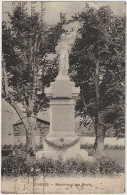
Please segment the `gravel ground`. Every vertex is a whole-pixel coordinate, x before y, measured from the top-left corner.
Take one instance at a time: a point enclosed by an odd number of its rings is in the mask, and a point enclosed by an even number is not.
[[[24,193],[35,194],[41,194],[45,193],[48,194],[57,193],[74,194],[79,193],[83,194],[88,193],[113,193],[111,194],[118,193],[123,193],[124,191],[124,176],[122,173],[121,175],[114,177],[97,177],[99,178],[91,177],[75,177],[77,178],[71,177],[48,177],[44,178],[43,176],[37,177],[33,179],[31,176],[30,178],[20,177],[12,178],[2,177],[2,193],[10,193],[17,194],[21,193],[26,194]]]

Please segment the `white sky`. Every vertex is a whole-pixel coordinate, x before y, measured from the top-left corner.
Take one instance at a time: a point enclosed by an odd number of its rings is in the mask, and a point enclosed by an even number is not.
[[[45,21],[49,24],[54,24],[58,22],[59,20],[59,16],[60,12],[65,13],[66,13],[66,16],[68,19],[72,17],[71,16],[83,10],[83,8],[85,8],[87,2],[85,1],[80,2],[78,1],[64,2],[66,1],[52,2],[47,2],[49,1],[45,2],[45,10],[46,8],[45,17]],[[125,2],[121,2],[117,1],[113,2],[105,1],[106,2],[99,1],[95,2],[95,1],[93,2],[89,2],[90,6],[98,8],[101,6],[103,6],[110,5],[114,13],[118,15],[125,15],[126,9]],[[10,12],[11,10],[11,6],[12,2],[4,1],[3,0],[2,4],[3,20],[7,20],[8,18],[6,12]]]
[[[71,2],[45,2],[46,13],[45,18],[47,22],[51,24],[56,22],[59,21],[59,13],[61,12],[66,13],[67,17],[69,18],[76,13],[80,12],[81,11],[85,8],[86,4],[86,2],[78,2],[75,1]],[[98,8],[101,6],[105,6],[110,5],[114,13],[118,15],[125,15],[125,2],[103,2],[97,1],[99,2],[89,2],[90,6]]]

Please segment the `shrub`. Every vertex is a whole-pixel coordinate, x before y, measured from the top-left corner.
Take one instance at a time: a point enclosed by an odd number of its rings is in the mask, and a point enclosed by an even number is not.
[[[99,164],[100,174],[103,175],[112,175],[116,173],[119,173],[124,172],[124,166],[123,166],[118,162],[116,160],[112,160],[112,159],[105,156],[104,156],[99,159],[97,159],[97,161]]]
[[[63,175],[61,176],[68,175],[95,175],[111,175],[120,173],[124,172],[124,168],[121,164],[116,161],[111,159],[104,156],[100,158],[93,161],[82,161],[78,159],[73,159],[65,161],[65,162],[61,160],[55,160],[44,158],[40,160],[33,160],[35,161],[30,160],[30,162],[27,162],[25,158],[19,157],[15,155],[10,155],[10,156],[2,158],[2,175],[11,175],[9,176],[16,175],[22,175],[26,174],[31,175],[37,175],[41,174],[52,175]]]

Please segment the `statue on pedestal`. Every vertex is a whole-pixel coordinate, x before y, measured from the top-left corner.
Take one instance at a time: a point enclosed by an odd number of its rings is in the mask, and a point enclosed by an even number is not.
[[[69,62],[69,54],[74,43],[76,36],[76,34],[74,30],[73,32],[72,32],[68,35],[67,35],[63,33],[60,38],[60,42],[59,40],[57,47],[55,48],[57,53],[58,53],[59,57],[59,67],[58,76],[68,76]]]
[[[44,142],[43,147],[44,147],[43,156],[47,158],[53,158],[54,160],[58,159],[57,160],[61,159],[65,161],[67,160],[74,159],[80,159],[87,160],[89,159],[88,154],[89,153],[85,150],[82,151],[80,148],[80,137],[76,134],[74,126],[74,120],[76,99],[77,99],[80,92],[80,88],[79,87],[75,87],[75,83],[70,81],[68,73],[69,65],[69,55],[70,53],[76,37],[76,33],[75,31],[71,31],[71,33],[62,34],[56,48],[56,51],[58,55],[59,59],[59,69],[58,74],[54,82],[51,83],[50,87],[45,89],[45,93],[48,98],[50,98],[50,131],[47,136]]]

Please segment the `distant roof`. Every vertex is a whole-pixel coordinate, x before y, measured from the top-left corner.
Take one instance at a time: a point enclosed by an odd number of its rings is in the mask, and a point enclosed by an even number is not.
[[[37,116],[37,118],[45,121],[50,122],[50,109],[48,107],[47,110],[42,112],[39,112]]]
[[[4,119],[6,119],[8,114],[11,116],[11,123],[13,124],[17,123],[20,119],[14,108],[4,99],[2,99],[2,119],[4,123]],[[38,113],[37,118],[43,121],[45,121],[50,122],[50,118],[49,107],[46,111],[40,112]],[[23,112],[24,110],[24,109],[21,103],[18,103],[18,105]]]
[[[12,125],[15,123],[19,120],[19,116],[18,115],[12,106],[4,99],[2,99],[2,105],[1,103],[2,111],[2,129],[9,128],[5,126],[9,125],[6,123],[10,123],[10,127],[12,123]]]
[[[45,124],[50,125],[50,122],[37,118],[37,121]],[[20,119],[20,121],[13,125],[13,126],[17,126],[18,125],[23,124],[23,123]]]

